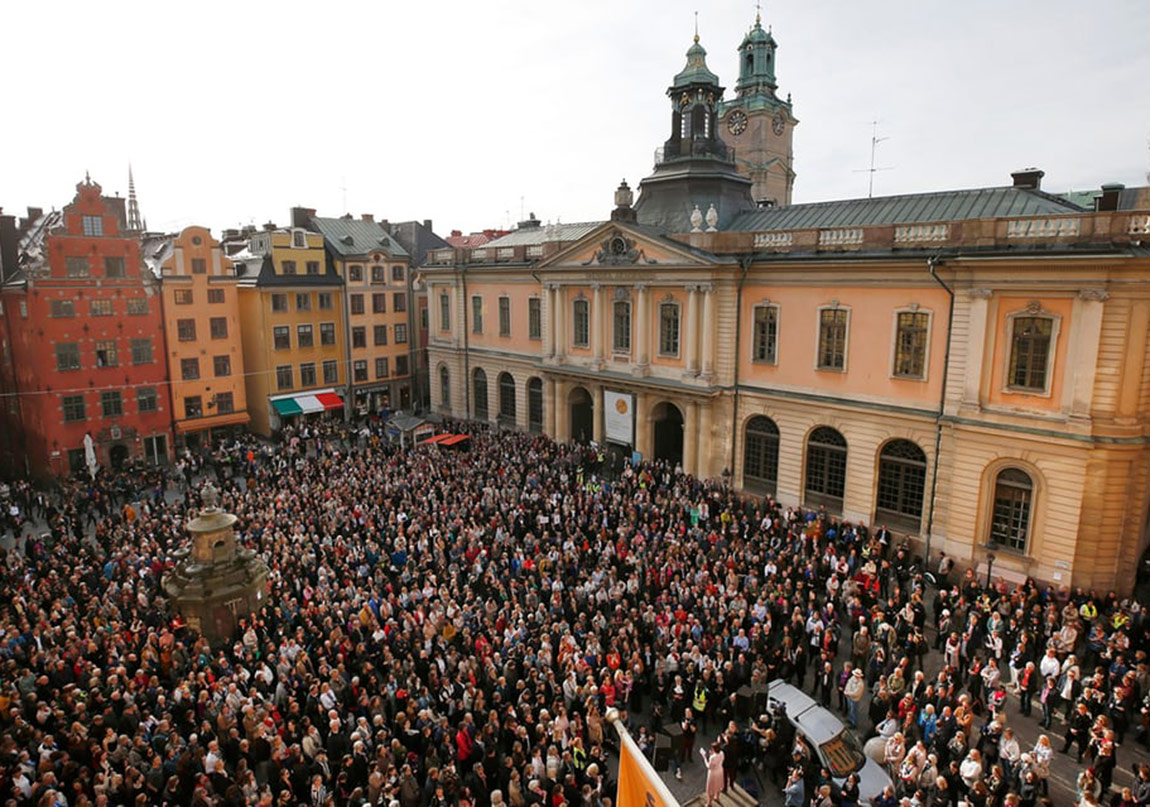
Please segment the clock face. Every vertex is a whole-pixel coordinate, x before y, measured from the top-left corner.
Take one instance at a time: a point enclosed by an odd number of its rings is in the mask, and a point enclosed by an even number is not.
[[[727,116],[727,125],[730,133],[737,136],[741,134],[747,128],[747,118],[745,112],[740,109],[735,109]]]
[[[783,133],[785,126],[785,119],[781,112],[776,112],[776,113],[772,121],[772,128],[776,135],[780,135]]]

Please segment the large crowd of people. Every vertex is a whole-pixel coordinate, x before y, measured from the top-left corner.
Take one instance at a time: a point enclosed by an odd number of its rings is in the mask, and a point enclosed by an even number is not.
[[[749,769],[769,774],[789,807],[857,807],[858,777],[836,780],[809,746],[771,716],[740,720],[739,688],[783,678],[803,688],[855,728],[893,780],[874,807],[1031,807],[1047,797],[1047,780],[1061,758],[1079,763],[1078,804],[1130,807],[1150,805],[1150,765],[1138,771],[1132,787],[1112,787],[1121,744],[1145,740],[1150,620],[1138,603],[1109,594],[980,581],[941,564],[937,588],[888,532],[733,492],[660,463],[612,464],[596,449],[558,445],[544,437],[453,424],[473,434],[465,450],[392,444],[379,429],[329,421],[288,428],[278,445],[235,436],[170,468],[84,475],[44,489],[19,481],[8,489],[0,603],[0,795],[7,807],[271,807],[611,807],[614,732],[605,715],[615,708],[645,751],[653,753],[656,732],[677,725],[672,770],[706,764],[709,801]],[[220,490],[221,507],[237,515],[237,536],[266,559],[271,572],[265,608],[240,618],[234,641],[214,647],[190,630],[162,595],[161,579],[199,504],[199,482],[207,476]],[[1020,742],[1004,708],[1009,697],[1047,732],[1034,744]]]

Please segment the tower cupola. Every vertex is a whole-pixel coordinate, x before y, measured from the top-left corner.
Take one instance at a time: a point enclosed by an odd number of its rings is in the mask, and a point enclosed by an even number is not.
[[[754,26],[747,34],[738,49],[740,60],[739,78],[736,85],[736,94],[740,96],[757,91],[774,95],[777,85],[775,74],[775,58],[777,44],[769,30],[764,30],[761,24],[761,15],[757,14]]]
[[[706,53],[696,32],[693,43],[686,53],[687,59],[685,67],[675,76],[667,94],[672,103],[672,133],[664,145],[662,160],[671,160],[683,157],[711,156],[721,159],[727,159],[727,148],[718,134],[718,107],[724,92],[717,75],[710,71],[706,63]]]

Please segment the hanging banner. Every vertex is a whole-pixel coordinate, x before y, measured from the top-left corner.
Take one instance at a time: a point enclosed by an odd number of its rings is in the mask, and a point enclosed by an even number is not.
[[[616,807],[679,807],[678,803],[649,761],[642,753],[624,728],[618,727],[621,738],[619,773],[616,798]]]
[[[633,394],[604,390],[604,404],[605,432],[606,440],[626,445],[634,446],[634,398]]]

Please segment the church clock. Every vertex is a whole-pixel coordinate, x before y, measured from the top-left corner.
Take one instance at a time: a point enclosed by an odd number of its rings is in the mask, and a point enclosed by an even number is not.
[[[733,135],[740,135],[746,130],[748,121],[745,112],[741,109],[736,108],[729,113],[727,117],[727,125],[729,132]]]

